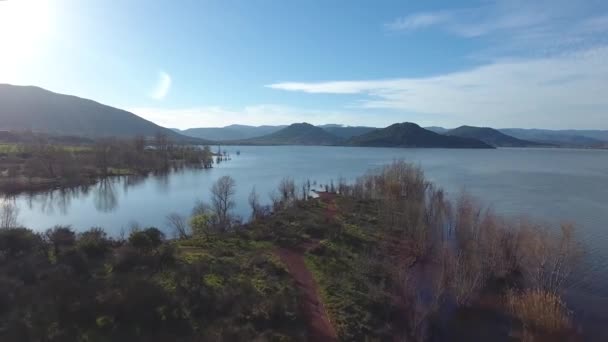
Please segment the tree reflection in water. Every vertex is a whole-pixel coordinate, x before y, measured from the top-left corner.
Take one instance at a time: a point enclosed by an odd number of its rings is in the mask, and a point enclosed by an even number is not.
[[[26,202],[25,202],[30,209],[34,207],[34,205],[38,205],[43,213],[50,215],[55,213],[57,211],[63,215],[68,215],[68,209],[71,205],[72,200],[87,195],[90,189],[90,185],[84,185],[76,187],[63,188],[45,192],[28,194]]]
[[[115,189],[114,184],[114,179],[106,178],[99,181],[95,190],[93,194],[94,203],[95,207],[98,211],[105,212],[111,212],[115,210],[118,206],[118,200]]]

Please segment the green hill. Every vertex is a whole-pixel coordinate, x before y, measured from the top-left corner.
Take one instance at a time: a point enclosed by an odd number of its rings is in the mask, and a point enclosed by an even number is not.
[[[188,136],[207,139],[220,141],[249,139],[266,135],[273,133],[281,129],[286,127],[285,125],[281,126],[272,126],[266,125],[260,126],[238,125],[235,124],[223,127],[209,127],[191,128],[179,131],[179,133]]]
[[[342,143],[343,139],[331,134],[319,127],[306,123],[296,123],[267,135],[255,138],[230,142],[236,144],[259,145],[338,145]]]
[[[206,141],[191,138],[155,124],[127,111],[101,104],[94,101],[73,96],[55,93],[38,87],[28,86],[16,86],[5,84],[0,84],[0,130],[7,131],[29,131],[57,135],[81,136],[90,138],[109,137],[129,137],[137,135],[152,136],[159,132],[164,133],[175,141],[199,143],[206,143]]]
[[[460,127],[450,130],[445,133],[446,135],[467,138],[471,138],[480,140],[490,145],[497,147],[525,147],[542,146],[543,144],[535,142],[519,139],[503,133],[495,129],[487,127],[461,126]]]
[[[413,123],[397,123],[382,129],[378,129],[363,135],[350,139],[348,144],[354,146],[385,147],[414,147],[437,148],[491,148],[493,147],[481,141],[475,139],[452,136],[441,135],[425,129]]]

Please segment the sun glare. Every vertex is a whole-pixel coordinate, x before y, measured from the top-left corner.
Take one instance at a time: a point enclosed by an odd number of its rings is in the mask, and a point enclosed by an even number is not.
[[[36,53],[38,47],[44,43],[44,38],[47,37],[51,30],[51,21],[50,8],[48,0],[0,0],[0,72],[4,73],[17,70],[20,65],[23,65],[23,60],[27,59]]]

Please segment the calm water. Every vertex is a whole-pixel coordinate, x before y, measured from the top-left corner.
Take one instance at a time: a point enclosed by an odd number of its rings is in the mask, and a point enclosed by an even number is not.
[[[580,227],[581,237],[586,247],[585,261],[577,275],[577,283],[572,295],[586,310],[577,314],[608,322],[608,151],[592,150],[536,149],[460,150],[326,147],[229,147],[233,159],[210,170],[189,170],[176,172],[165,176],[153,176],[146,178],[116,178],[85,189],[52,192],[33,196],[23,195],[16,198],[20,211],[20,224],[41,231],[57,224],[71,225],[76,229],[86,229],[93,226],[103,227],[112,234],[117,234],[135,221],[142,226],[165,227],[165,216],[172,212],[187,215],[197,199],[208,200],[210,184],[223,175],[231,175],[237,182],[236,213],[244,217],[248,216],[247,197],[253,185],[264,199],[268,199],[267,194],[276,187],[281,178],[289,176],[298,181],[310,179],[324,184],[341,176],[347,179],[353,179],[367,170],[387,163],[399,158],[421,165],[429,178],[445,188],[450,194],[456,194],[465,189],[504,215],[525,215],[548,222],[573,221]],[[241,151],[240,157],[234,154],[237,149]]]

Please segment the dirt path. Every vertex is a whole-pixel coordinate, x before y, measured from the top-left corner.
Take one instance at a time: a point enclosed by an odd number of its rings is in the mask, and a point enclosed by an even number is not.
[[[314,240],[313,242],[302,245],[295,249],[281,248],[277,250],[277,254],[286,266],[289,272],[295,281],[297,286],[300,291],[300,301],[302,311],[308,322],[309,337],[309,341],[338,341],[336,332],[330,321],[324,306],[320,297],[318,287],[311,272],[308,269],[304,261],[304,254],[309,250],[317,246],[319,242]],[[326,215],[328,219],[333,219],[337,211],[333,194],[320,195],[321,200],[329,204]]]
[[[284,248],[280,248],[277,253],[282,261],[287,267],[289,272],[296,282],[296,286],[300,289],[300,301],[302,311],[308,322],[309,336],[309,341],[337,341],[337,335],[329,319],[323,304],[320,298],[317,285],[311,273],[307,268],[304,262],[303,252]]]

